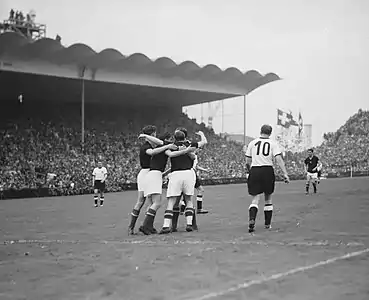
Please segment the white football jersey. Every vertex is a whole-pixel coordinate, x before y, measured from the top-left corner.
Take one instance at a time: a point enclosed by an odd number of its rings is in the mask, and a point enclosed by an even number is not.
[[[105,167],[99,168],[96,167],[93,171],[93,174],[91,175],[95,176],[95,180],[103,180],[105,176],[106,173],[107,175],[107,169]]]
[[[247,148],[246,152],[246,156],[252,158],[251,167],[256,166],[273,166],[273,158],[278,155],[281,155],[281,151],[277,143],[271,139],[267,138],[260,137],[250,142]]]

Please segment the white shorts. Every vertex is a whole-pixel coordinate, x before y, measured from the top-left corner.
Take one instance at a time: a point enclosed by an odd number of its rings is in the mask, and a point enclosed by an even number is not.
[[[193,196],[194,194],[195,187],[196,177],[195,173],[193,169],[189,169],[191,170],[173,171],[169,176],[169,180],[167,192],[167,197],[175,197],[179,196],[183,193],[184,195]]]
[[[145,197],[154,194],[162,194],[162,184],[163,186],[162,172],[157,170],[150,170],[146,177],[145,178],[145,186],[144,195]]]
[[[313,173],[307,172],[307,180],[313,180],[318,179],[318,173]]]
[[[149,169],[141,169],[138,175],[137,176],[137,187],[139,192],[144,192],[145,189],[146,177],[149,172]]]

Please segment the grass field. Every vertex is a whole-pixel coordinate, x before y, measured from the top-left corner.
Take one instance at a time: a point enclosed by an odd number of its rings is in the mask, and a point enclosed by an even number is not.
[[[275,212],[272,231],[266,231],[263,227],[263,212],[259,213],[255,236],[247,234],[248,205],[250,200],[246,193],[246,185],[234,185],[207,187],[203,205],[212,212],[198,217],[200,231],[191,233],[184,232],[184,218],[180,218],[181,232],[165,236],[160,235],[127,237],[128,218],[136,197],[136,192],[107,194],[104,208],[93,208],[92,195],[81,196],[0,201],[0,300],[18,299],[36,300],[71,299],[175,300],[266,299],[303,300],[308,299],[343,300],[369,300],[369,178],[348,179],[326,180],[319,185],[319,194],[308,196],[303,195],[304,182],[297,181],[287,185],[278,182],[274,199]],[[163,208],[156,221],[157,230],[162,226],[163,214]]]

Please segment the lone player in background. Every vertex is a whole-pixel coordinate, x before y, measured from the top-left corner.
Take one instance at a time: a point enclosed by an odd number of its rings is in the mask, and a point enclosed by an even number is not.
[[[308,152],[308,157],[306,158],[304,162],[305,172],[307,177],[306,186],[306,195],[308,195],[309,194],[310,182],[312,183],[314,193],[317,193],[317,184],[319,181],[318,174],[320,167],[321,169],[321,164],[318,157],[313,154],[313,149],[308,149],[307,154]]]
[[[98,161],[98,166],[94,169],[92,174],[93,178],[94,197],[94,201],[95,207],[98,207],[98,203],[100,199],[100,206],[103,206],[104,202],[105,182],[105,181],[107,177],[107,170],[106,168],[102,166],[102,162]]]
[[[285,165],[279,147],[276,142],[270,139],[272,128],[270,125],[263,125],[261,128],[260,137],[250,142],[246,151],[246,166],[249,172],[248,181],[248,191],[252,198],[252,202],[249,207],[249,232],[253,233],[255,229],[255,221],[257,216],[259,205],[260,195],[264,193],[265,201],[264,208],[265,228],[270,230],[273,211],[272,197],[275,187],[275,175],[273,165],[273,159],[274,157],[281,168],[283,172],[285,182],[288,183],[289,179]]]

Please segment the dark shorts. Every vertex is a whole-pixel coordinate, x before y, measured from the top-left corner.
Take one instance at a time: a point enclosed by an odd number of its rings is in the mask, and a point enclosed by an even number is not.
[[[317,172],[318,174],[319,179],[321,176],[321,170]]]
[[[200,187],[202,185],[200,180],[198,176],[196,174],[196,178],[195,187],[196,189]]]
[[[275,175],[273,167],[269,166],[263,166],[259,167],[252,167],[248,179],[248,191],[250,195],[254,196],[265,193],[265,194],[270,195],[274,193],[275,185]]]
[[[100,191],[100,192],[104,192],[105,190],[105,182],[106,181],[102,182],[99,180],[95,180],[94,187],[95,191],[96,189]]]

